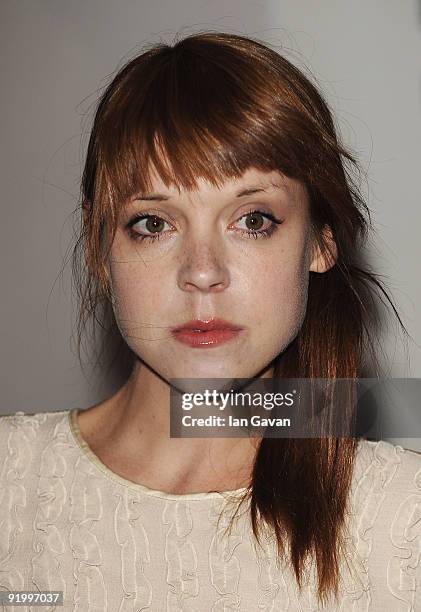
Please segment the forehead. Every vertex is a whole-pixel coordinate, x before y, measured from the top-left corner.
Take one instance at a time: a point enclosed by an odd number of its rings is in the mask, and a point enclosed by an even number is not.
[[[243,195],[251,195],[254,193],[270,193],[282,191],[286,195],[294,196],[303,191],[303,185],[298,181],[287,177],[278,171],[265,171],[255,168],[249,168],[240,177],[228,178],[222,183],[216,186],[206,179],[201,177],[197,177],[195,189],[187,190],[172,184],[166,186],[164,182],[153,167],[150,169],[150,191],[138,194],[140,196],[149,197],[151,200],[154,196],[163,195],[170,197],[186,194],[187,195],[197,194],[202,195],[219,193],[227,197],[233,197]]]

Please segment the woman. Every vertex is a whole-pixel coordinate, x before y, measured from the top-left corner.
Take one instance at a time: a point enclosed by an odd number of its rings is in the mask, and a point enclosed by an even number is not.
[[[380,376],[374,347],[377,333],[373,296],[379,291],[395,308],[379,280],[358,259],[368,227],[369,211],[350,173],[357,162],[338,140],[330,111],[318,91],[296,67],[258,41],[230,34],[209,32],[190,36],[171,46],[155,44],[122,68],[103,93],[95,116],[82,181],[82,231],[74,252],[74,271],[80,298],[79,343],[89,317],[111,314],[132,359],[131,375],[115,395],[88,409],[26,415],[21,412],[1,419],[2,479],[1,583],[4,590],[63,590],[65,610],[411,610],[421,609],[418,510],[421,499],[420,455],[385,442],[371,442],[354,437],[284,438],[170,438],[170,381],[176,379],[355,378],[368,371]]]

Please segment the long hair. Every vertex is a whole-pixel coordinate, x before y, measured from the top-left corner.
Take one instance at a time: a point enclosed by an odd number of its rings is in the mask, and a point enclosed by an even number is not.
[[[325,273],[310,273],[307,310],[301,330],[286,350],[275,359],[274,376],[301,378],[357,378],[368,364],[378,373],[375,343],[377,339],[376,296],[385,306],[391,306],[403,330],[407,333],[392,301],[378,276],[359,260],[371,224],[370,213],[355,177],[362,174],[354,155],[340,142],[330,109],[315,85],[291,62],[256,39],[226,33],[206,32],[185,37],[173,44],[153,44],[119,70],[100,97],[91,132],[81,186],[82,229],[73,253],[73,272],[79,297],[78,336],[79,359],[81,341],[90,318],[101,325],[110,313],[111,294],[105,263],[115,234],[120,206],[134,193],[150,190],[150,168],[152,162],[165,185],[194,190],[199,176],[217,187],[230,178],[238,178],[249,168],[278,171],[305,184],[309,195],[312,231],[324,253],[328,247],[322,230],[328,225],[337,244],[337,263]],[[260,526],[265,522],[275,533],[279,556],[286,555],[286,542],[289,546],[288,557],[300,588],[307,557],[315,558],[318,581],[318,595],[321,600],[338,591],[338,560],[357,443],[355,437],[329,437],[309,439],[263,438],[258,448],[249,488],[250,514],[254,537],[259,541]]]

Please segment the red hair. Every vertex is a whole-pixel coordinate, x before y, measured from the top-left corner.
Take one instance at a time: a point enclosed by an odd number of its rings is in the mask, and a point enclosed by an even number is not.
[[[372,220],[353,174],[360,169],[354,157],[339,141],[330,110],[317,88],[292,63],[257,40],[227,33],[209,32],[187,36],[173,45],[155,44],[124,66],[104,91],[98,105],[88,147],[82,183],[83,222],[81,234],[74,250],[73,269],[79,296],[78,347],[90,316],[103,327],[107,317],[113,322],[105,263],[115,233],[120,206],[130,195],[150,189],[150,168],[152,162],[165,184],[192,190],[200,176],[217,186],[229,178],[239,177],[249,168],[278,171],[303,183],[309,192],[312,231],[322,249],[327,250],[323,230],[330,227],[338,252],[336,264],[325,273],[310,273],[307,311],[301,330],[286,350],[275,359],[275,376],[301,378],[356,378],[368,366],[378,373],[375,346],[378,333],[375,296],[391,306],[406,333],[398,314],[380,279],[361,262],[360,253]],[[319,599],[338,589],[338,561],[357,441],[353,438],[282,439],[263,437],[257,452],[248,494],[253,532],[258,542],[260,528],[265,522],[275,533],[279,555],[288,555],[300,587],[306,557],[314,557],[317,566]]]

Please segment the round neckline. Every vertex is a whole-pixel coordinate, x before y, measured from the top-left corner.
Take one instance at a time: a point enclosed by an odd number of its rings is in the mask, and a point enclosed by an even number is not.
[[[83,452],[89,461],[97,468],[108,478],[123,485],[128,488],[135,490],[149,496],[153,496],[175,501],[185,501],[189,500],[196,501],[214,499],[222,499],[227,496],[240,495],[246,491],[247,487],[227,491],[217,492],[201,492],[180,494],[176,494],[154,489],[140,483],[136,483],[117,474],[105,465],[93,451],[88,444],[82,437],[77,419],[77,414],[83,410],[77,407],[68,411],[68,422],[70,431],[74,440],[77,445]]]

